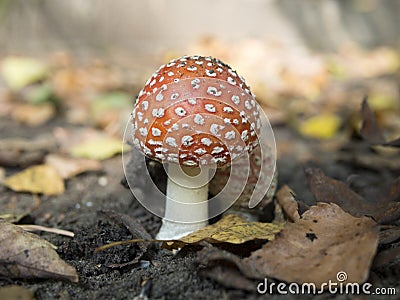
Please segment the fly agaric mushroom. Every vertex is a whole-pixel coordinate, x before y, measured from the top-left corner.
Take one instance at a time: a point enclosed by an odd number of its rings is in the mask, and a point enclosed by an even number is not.
[[[157,238],[162,240],[179,238],[207,225],[208,221],[208,183],[217,168],[229,165],[238,157],[249,154],[258,144],[257,136],[262,126],[257,104],[253,95],[242,77],[221,61],[210,57],[194,56],[184,56],[160,67],[149,79],[137,97],[133,114],[133,143],[145,156],[166,164],[168,177],[165,210],[162,225]]]

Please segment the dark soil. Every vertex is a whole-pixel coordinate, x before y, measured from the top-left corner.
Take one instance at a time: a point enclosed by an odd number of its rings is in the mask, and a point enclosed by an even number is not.
[[[166,250],[160,249],[158,245],[148,245],[148,251],[140,257],[136,263],[128,264],[143,252],[139,246],[134,244],[114,247],[100,252],[94,252],[97,247],[115,241],[131,239],[132,235],[125,225],[117,220],[112,214],[128,215],[143,226],[150,235],[154,236],[160,225],[160,219],[147,212],[121,183],[124,176],[120,157],[116,157],[103,162],[104,171],[82,174],[67,181],[65,194],[55,197],[39,196],[39,200],[28,194],[12,192],[4,187],[0,187],[0,205],[2,212],[22,213],[31,212],[25,222],[69,230],[75,232],[75,238],[70,238],[48,233],[40,235],[57,246],[60,257],[76,268],[79,275],[79,283],[71,283],[67,281],[29,279],[31,280],[0,278],[0,287],[15,283],[33,291],[36,299],[133,299],[142,292],[150,299],[251,299],[266,298],[255,291],[246,291],[227,288],[201,275],[202,266],[196,262],[196,248],[185,248],[176,253]],[[317,143],[306,142],[307,151],[314,151],[315,157],[312,161],[300,161],[295,155],[280,157],[278,162],[279,178],[280,184],[287,184],[296,192],[298,197],[309,204],[313,203],[313,198],[308,189],[303,170],[307,165],[319,165],[327,175],[344,180],[351,174],[359,174],[366,184],[394,179],[398,175],[388,170],[377,171],[337,162],[335,153],[331,153],[321,150]],[[1,137],[33,137],[51,132],[52,128],[63,125],[63,120],[58,120],[36,129],[26,128],[4,118],[0,120]],[[383,270],[372,270],[370,280],[375,286],[396,287],[400,291],[400,272],[395,268]],[[285,139],[293,138],[291,133],[285,128],[276,128],[275,133],[279,145]],[[129,263],[124,267],[113,267],[111,265]],[[271,295],[268,298],[283,297],[287,296]],[[328,298],[333,297],[328,294],[318,298]],[[8,175],[16,170],[6,169]],[[336,296],[339,300],[347,296]]]

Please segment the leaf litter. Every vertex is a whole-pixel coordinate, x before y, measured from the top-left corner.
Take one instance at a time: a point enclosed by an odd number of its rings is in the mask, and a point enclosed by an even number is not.
[[[74,282],[78,282],[78,276],[75,268],[64,262],[56,253],[54,245],[36,235],[29,233],[17,226],[7,222],[0,220],[0,275],[12,278],[44,278],[65,279]]]

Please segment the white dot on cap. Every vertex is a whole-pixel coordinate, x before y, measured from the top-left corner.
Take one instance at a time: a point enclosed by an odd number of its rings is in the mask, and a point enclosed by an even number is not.
[[[202,155],[208,152],[203,148],[199,148],[195,150],[194,153],[199,154],[197,155]]]
[[[161,131],[160,129],[153,127],[152,130],[152,135],[155,136],[160,136],[162,132]]]
[[[186,114],[186,110],[182,107],[178,107],[175,109],[175,113],[180,117],[184,117]]]
[[[147,136],[148,133],[147,128],[143,127],[144,128],[139,128],[139,131],[142,136]]]
[[[152,110],[152,116],[155,117],[160,118],[164,116],[164,109],[162,108],[156,108]]]
[[[231,98],[232,102],[237,105],[240,103],[240,99],[239,96],[235,95],[234,94]]]
[[[207,88],[207,94],[213,95],[218,97],[219,96],[222,94],[222,91],[220,91],[215,87],[211,86]]]
[[[176,139],[172,137],[167,137],[165,141],[167,145],[168,145],[172,147],[176,147],[178,146],[176,142]]]
[[[193,138],[191,136],[187,135],[186,135],[182,137],[181,141],[182,145],[186,146],[187,147],[188,147],[193,144]]]
[[[214,105],[212,104],[205,104],[205,109],[210,112],[214,112],[212,113],[216,112],[216,109]]]
[[[217,154],[222,152],[223,150],[224,152],[224,148],[222,147],[217,146],[215,147],[214,147],[211,153],[212,154]]]
[[[233,130],[231,131],[226,132],[224,137],[226,138],[224,139],[230,140],[234,139],[236,135],[235,131]]]
[[[204,123],[204,119],[200,114],[196,114],[194,117],[194,123],[195,123],[199,125],[203,125]]]
[[[212,143],[211,139],[207,138],[202,138],[201,141],[202,144],[206,146],[210,146]]]
[[[149,105],[148,101],[143,101],[141,105],[143,110],[147,110],[148,109],[148,105]]]

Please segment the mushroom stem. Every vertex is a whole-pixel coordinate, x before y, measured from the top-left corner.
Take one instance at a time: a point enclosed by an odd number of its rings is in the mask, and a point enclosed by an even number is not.
[[[204,167],[201,171],[200,168],[187,167],[168,164],[168,173],[167,190],[165,211],[165,215],[162,221],[162,225],[156,237],[158,240],[169,240],[178,239],[195,231],[202,228],[208,224],[208,184],[209,170]]]

